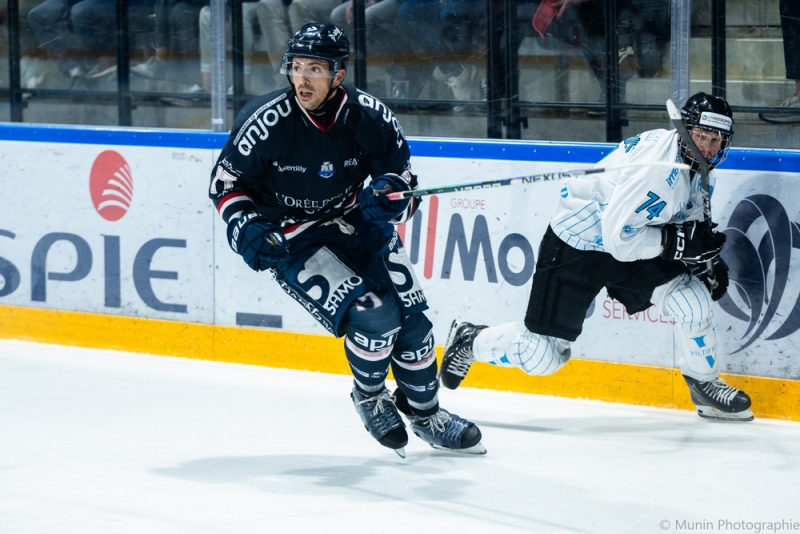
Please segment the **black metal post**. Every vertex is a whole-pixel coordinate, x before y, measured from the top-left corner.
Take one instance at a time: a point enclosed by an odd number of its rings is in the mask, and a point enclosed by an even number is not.
[[[605,0],[605,37],[606,43],[605,66],[606,99],[605,103],[606,111],[606,142],[618,142],[622,140],[622,124],[620,118],[620,111],[615,107],[620,101],[620,84],[618,59],[619,47],[619,42],[617,29],[618,13],[617,0]]]
[[[365,0],[353,0],[353,34],[352,38],[354,61],[354,84],[360,89],[367,90],[367,75],[366,56],[367,52],[366,37],[365,4]]]
[[[118,122],[120,126],[132,126],[132,101],[130,91],[130,49],[128,17],[128,4],[127,0],[116,0],[117,30],[117,64],[118,70],[117,74],[118,90]]]
[[[505,39],[503,44],[504,48],[504,78],[503,92],[505,99],[505,111],[506,139],[521,139],[521,125],[519,101],[519,43],[520,45],[517,6],[517,0],[505,0]]]
[[[239,112],[246,102],[244,72],[243,13],[242,4],[241,0],[231,0],[231,7],[232,72],[233,78],[233,116],[237,116]]]
[[[10,101],[10,120],[13,122],[23,122],[23,110],[24,106],[22,101],[20,63],[21,52],[20,48],[19,15],[18,0],[8,0],[7,7],[8,28],[9,77]]]
[[[711,27],[712,25],[712,94],[724,98],[726,97],[726,5],[725,0],[712,0]]]
[[[487,138],[503,139],[502,110],[504,88],[504,69],[503,44],[505,19],[504,15],[505,7],[505,0],[487,0],[487,7],[487,78]]]

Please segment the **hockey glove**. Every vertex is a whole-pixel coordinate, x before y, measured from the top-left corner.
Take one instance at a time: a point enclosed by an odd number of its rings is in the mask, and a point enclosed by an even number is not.
[[[718,256],[724,245],[726,238],[724,233],[714,231],[712,227],[703,222],[691,221],[680,224],[673,224],[665,225],[662,229],[662,258],[668,260],[679,260],[689,265],[693,265],[711,260]]]
[[[254,212],[246,212],[237,219],[232,220],[229,224],[227,230],[228,241],[233,251],[241,255],[250,268],[256,271],[266,270],[278,261],[288,255],[288,242],[278,226],[269,222],[263,217]]]
[[[384,174],[374,179],[369,186],[365,187],[359,194],[358,201],[365,218],[372,222],[388,222],[400,216],[407,207],[410,202],[409,198],[391,201],[386,198],[387,193],[412,190],[410,184],[398,174]]]
[[[692,274],[702,281],[709,290],[713,301],[717,301],[726,294],[729,284],[729,269],[726,263],[721,256],[717,256],[713,261],[713,273],[716,284],[713,288],[708,278],[708,274],[705,262],[692,270]]]

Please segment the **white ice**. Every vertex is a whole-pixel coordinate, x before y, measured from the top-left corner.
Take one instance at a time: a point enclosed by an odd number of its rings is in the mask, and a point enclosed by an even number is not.
[[[463,388],[439,393],[442,406],[479,424],[488,455],[475,458],[434,450],[412,435],[403,460],[371,439],[352,408],[349,377],[119,352],[0,340],[0,532],[5,533],[402,533],[430,534],[505,533],[634,533],[692,531],[756,532],[755,522],[793,522],[800,531],[800,423],[761,419],[745,424],[707,422],[691,412]]]

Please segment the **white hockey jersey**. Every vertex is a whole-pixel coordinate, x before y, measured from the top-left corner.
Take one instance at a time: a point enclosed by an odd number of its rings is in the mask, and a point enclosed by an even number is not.
[[[584,177],[573,178],[566,180],[550,223],[553,230],[562,240],[576,249],[608,252],[619,261],[632,261],[657,257],[662,252],[660,227],[668,223],[679,223],[690,220],[703,220],[702,184],[699,173],[690,178],[691,171],[647,166],[651,162],[680,162],[677,131],[659,129],[645,132],[625,140],[612,152],[597,164],[596,168],[642,163],[642,167],[632,167]],[[711,191],[715,180],[713,171],[708,178]]]

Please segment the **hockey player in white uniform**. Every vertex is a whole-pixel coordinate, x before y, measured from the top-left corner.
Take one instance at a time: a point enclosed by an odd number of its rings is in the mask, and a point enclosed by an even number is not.
[[[642,167],[630,167],[611,173],[566,180],[548,228],[542,240],[524,322],[488,327],[453,321],[440,372],[441,383],[452,390],[458,387],[474,361],[519,368],[531,375],[547,375],[556,372],[570,359],[570,345],[579,335],[588,308],[603,287],[633,315],[655,304],[661,313],[674,319],[679,353],[678,363],[700,417],[736,421],[752,421],[750,396],[719,379],[720,368],[711,303],[724,295],[728,285],[727,267],[719,255],[726,237],[705,223],[701,179],[695,158],[703,157],[712,169],[725,159],[733,132],[732,112],[725,99],[700,93],[689,98],[681,111],[683,121],[701,154],[692,154],[675,130],[655,129],[625,140],[596,166],[603,167],[641,163]],[[692,170],[649,166],[652,162],[688,163]],[[714,277],[710,281],[705,265],[712,260]],[[711,189],[714,183],[713,171],[708,178]]]

